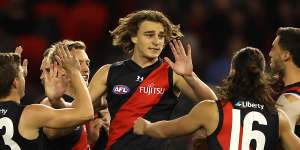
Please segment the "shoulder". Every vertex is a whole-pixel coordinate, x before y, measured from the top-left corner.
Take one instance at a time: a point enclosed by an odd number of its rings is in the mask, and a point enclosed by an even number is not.
[[[107,75],[111,66],[111,64],[107,64],[105,65],[104,65],[99,69],[98,70],[93,77],[93,80],[92,81],[96,79],[100,79],[104,77],[104,78],[108,76]]]
[[[292,93],[285,93],[281,95],[280,95],[277,101],[277,104],[284,105],[291,103],[296,104],[295,102],[300,102],[300,96],[296,94]]]
[[[213,112],[217,112],[218,109],[217,104],[215,100],[203,100],[205,101],[200,102],[196,105],[195,106],[192,111],[196,112],[196,114],[200,115],[206,117],[204,116],[209,116],[213,114]]]
[[[295,94],[284,94],[286,95],[282,95],[290,102],[293,102],[300,101],[300,96]]]
[[[113,64],[107,64],[105,65],[104,65],[101,67],[100,68],[97,72],[108,72],[108,71],[112,65]]]

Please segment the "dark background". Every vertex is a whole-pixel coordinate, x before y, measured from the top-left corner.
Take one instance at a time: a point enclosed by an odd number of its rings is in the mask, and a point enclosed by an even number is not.
[[[112,46],[112,40],[109,31],[114,29],[118,23],[118,19],[133,11],[145,9],[159,10],[166,14],[174,24],[180,24],[183,32],[185,36],[184,41],[191,43],[192,47],[194,70],[203,81],[212,87],[220,81],[229,71],[231,54],[235,51],[246,46],[256,47],[262,50],[268,61],[268,55],[272,42],[276,35],[277,28],[283,26],[288,26],[299,27],[300,19],[300,1],[294,0],[153,0],[149,1],[143,0],[26,0],[0,0],[0,48],[1,52],[12,52],[16,46],[21,45],[24,49],[23,56],[29,59],[29,72],[26,83],[26,96],[22,99],[23,104],[38,103],[44,96],[44,91],[39,79],[40,73],[39,68],[41,63],[43,51],[53,43],[63,39],[80,40],[86,43],[88,55],[91,60],[91,76],[103,65],[127,58],[120,48]],[[178,150],[191,149],[191,137],[186,137],[173,140],[170,144],[172,150]],[[174,112],[174,117],[180,116],[188,112],[193,105],[191,101],[182,96],[180,101]],[[171,55],[170,49],[166,48],[162,55]]]

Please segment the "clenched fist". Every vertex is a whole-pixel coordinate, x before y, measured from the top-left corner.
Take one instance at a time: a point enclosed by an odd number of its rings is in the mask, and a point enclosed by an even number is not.
[[[140,135],[144,135],[145,130],[146,128],[150,123],[150,122],[140,117],[134,122],[134,124],[133,129],[134,133]]]

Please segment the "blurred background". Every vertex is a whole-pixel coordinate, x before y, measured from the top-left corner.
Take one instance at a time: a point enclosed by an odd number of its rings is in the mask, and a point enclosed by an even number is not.
[[[276,31],[278,27],[285,26],[299,27],[300,21],[300,1],[296,0],[153,0],[149,1],[145,0],[29,0],[0,0],[0,48],[1,52],[10,52],[14,51],[15,47],[20,45],[24,48],[23,57],[28,58],[29,60],[26,94],[22,101],[24,104],[37,103],[44,97],[44,91],[39,79],[40,73],[39,69],[42,59],[42,55],[45,49],[55,42],[64,39],[81,40],[87,44],[87,52],[91,61],[91,77],[103,65],[127,58],[129,56],[124,54],[120,48],[112,46],[112,39],[109,32],[117,26],[119,18],[123,17],[127,14],[137,10],[146,9],[159,10],[166,14],[173,23],[181,25],[181,29],[185,36],[183,40],[192,44],[192,51],[194,70],[202,80],[213,88],[222,78],[228,74],[230,65],[230,60],[233,52],[246,46],[251,46],[256,47],[262,50],[268,61],[268,53],[271,47],[272,42],[276,36]],[[170,149],[175,150],[189,150],[192,146],[191,136],[181,138],[170,140]],[[177,117],[187,113],[194,104],[183,95],[180,101],[174,112],[173,117]],[[165,48],[163,55],[171,55],[170,49]]]

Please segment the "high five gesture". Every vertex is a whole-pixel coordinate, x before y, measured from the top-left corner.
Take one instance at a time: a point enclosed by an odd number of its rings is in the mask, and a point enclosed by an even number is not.
[[[169,43],[173,54],[175,58],[175,63],[172,62],[169,58],[165,57],[165,59],[174,71],[176,73],[179,75],[183,76],[188,75],[186,76],[191,76],[193,73],[193,67],[191,55],[191,46],[189,43],[187,46],[187,55],[181,41],[179,40],[174,39],[172,44],[172,42]]]

